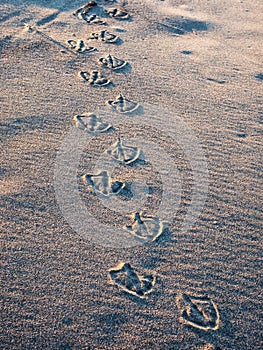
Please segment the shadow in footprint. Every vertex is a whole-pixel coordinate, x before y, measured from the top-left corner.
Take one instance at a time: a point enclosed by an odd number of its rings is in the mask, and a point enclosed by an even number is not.
[[[118,194],[119,197],[124,200],[128,200],[132,199],[134,195],[133,196],[132,187],[132,182],[126,182],[125,185],[125,187],[120,190]]]
[[[170,232],[169,228],[165,228],[162,233],[162,235],[161,235],[156,239],[156,243],[161,246],[166,246],[170,243],[174,241],[171,231]]]
[[[119,113],[124,114],[128,116],[141,115],[144,113],[143,107],[138,103],[130,100],[125,97],[121,94],[119,94],[116,98],[115,100],[110,100],[106,101],[106,105],[110,108]]]
[[[188,326],[204,331],[213,331],[218,329],[219,327],[220,318],[218,310],[216,305],[210,297],[204,296],[201,297],[189,295],[184,293],[178,296],[177,301],[177,305],[179,310],[181,314],[180,321]]]
[[[255,77],[257,79],[263,81],[263,73],[258,73],[260,74],[256,74]]]
[[[131,146],[127,146],[123,144],[122,139],[118,138],[117,142],[115,142],[107,152],[110,156],[120,163],[124,165],[130,165],[139,159],[140,155],[141,155],[141,151],[139,148]]]
[[[177,17],[173,17],[175,18],[166,18],[163,22],[159,23],[158,24],[158,29],[165,30],[170,33],[177,35],[183,35],[187,33],[191,33],[199,31],[206,31],[210,29],[212,25],[208,23],[203,21],[198,21],[193,19]]]
[[[115,70],[116,75],[117,74],[121,74],[119,73],[124,74],[129,73],[133,70],[132,69],[131,65],[127,62],[125,66],[117,70]]]
[[[145,275],[139,275],[132,267],[129,263],[120,263],[117,267],[109,269],[110,282],[118,287],[122,291],[137,298],[141,299],[145,299],[153,290],[157,278],[153,275],[143,274]]]
[[[223,347],[220,346],[222,338],[231,340],[236,333],[236,329],[235,328],[230,320],[230,312],[227,310],[220,310],[220,318],[221,320],[219,329],[215,332],[212,330],[206,331],[186,325],[186,326],[189,330],[197,335],[205,341],[211,344],[215,347],[211,349],[216,350],[223,350]]]

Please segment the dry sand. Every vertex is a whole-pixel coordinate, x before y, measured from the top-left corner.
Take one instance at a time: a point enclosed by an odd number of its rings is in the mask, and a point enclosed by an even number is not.
[[[122,21],[107,18],[108,30],[123,38],[118,45],[95,42],[98,52],[81,54],[63,48],[68,39],[83,39],[100,29],[99,25],[88,24],[72,16],[72,12],[83,5],[85,1],[1,0],[0,5],[1,36],[0,41],[1,83],[1,172],[0,182],[1,204],[1,349],[132,349],[189,350],[262,349],[262,328],[260,323],[261,291],[260,285],[262,164],[262,21],[263,2],[256,0],[186,1],[131,0],[125,2],[125,7],[132,16],[132,20]],[[153,243],[128,248],[116,249],[94,243],[77,234],[63,217],[54,192],[54,171],[57,153],[64,138],[71,127],[73,115],[97,110],[120,93],[136,102],[164,108],[181,117],[188,125],[202,144],[209,171],[209,186],[207,200],[201,213],[190,231],[180,230],[174,222],[167,234]],[[180,297],[184,294],[195,296],[208,296],[217,307],[220,318],[218,330],[203,330],[183,323]],[[140,274],[154,274],[155,285],[146,298],[139,298],[119,289],[109,277],[109,270],[127,262]],[[131,68],[119,74],[103,68],[102,72],[114,82],[114,86],[94,88],[77,78],[78,70],[98,70],[98,58],[108,53],[128,61]],[[173,148],[167,139],[144,129],[140,123],[144,114],[133,117],[119,115],[122,136],[146,135],[163,149],[173,154]],[[110,225],[117,220],[123,226],[124,217],[101,206],[80,185],[84,202],[98,219]],[[141,172],[153,181],[157,189],[147,207],[152,216],[160,203],[163,187],[154,163]],[[177,165],[185,180],[181,206],[187,205],[191,196],[191,171],[187,162],[177,157]],[[77,175],[90,171],[88,163],[99,156],[104,137],[99,135],[89,147]],[[131,166],[125,173],[126,181],[134,179],[135,171]],[[160,121],[160,129],[172,122],[164,117]],[[92,236],[94,228],[87,227],[87,233]],[[179,221],[184,212],[174,214]],[[24,24],[32,26],[37,30],[28,30]],[[109,133],[110,143],[117,140]],[[135,276],[135,283],[142,281]]]

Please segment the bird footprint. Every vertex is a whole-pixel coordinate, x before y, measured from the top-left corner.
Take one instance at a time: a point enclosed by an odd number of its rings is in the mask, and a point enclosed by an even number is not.
[[[82,176],[82,179],[85,184],[91,187],[94,191],[104,195],[104,196],[115,195],[119,193],[125,187],[125,183],[118,181],[113,181],[111,177],[107,171],[101,171],[100,173],[96,174],[86,174]]]
[[[116,43],[119,39],[120,38],[116,35],[109,32],[105,30],[103,30],[99,32],[95,32],[91,33],[89,37],[87,38],[90,40],[98,40],[107,43]]]
[[[156,240],[163,232],[168,226],[168,222],[160,220],[158,217],[146,216],[141,212],[135,212],[137,213],[131,215],[131,217],[133,221],[131,225],[126,225],[125,224],[124,229],[128,230],[128,231],[141,241],[148,241],[152,242]]]
[[[141,151],[139,148],[130,146],[124,146],[122,140],[119,138],[117,142],[115,142],[107,152],[110,155],[115,159],[121,163],[127,165],[129,165],[133,163],[140,158]]]
[[[106,86],[112,83],[111,82],[111,81],[103,76],[100,72],[96,71],[87,72],[83,71],[80,71],[78,74],[81,79],[85,82],[88,82],[90,85],[95,86]]]
[[[109,54],[105,57],[102,57],[98,59],[99,63],[106,67],[111,69],[116,70],[124,68],[127,64],[127,62],[123,60],[117,58]]]
[[[121,94],[116,97],[115,101],[111,100],[107,101],[106,103],[108,106],[112,108],[116,111],[123,114],[127,114],[131,113],[135,111],[140,107],[139,103],[135,102],[132,101],[122,96],[124,95]]]
[[[68,44],[69,48],[77,52],[81,53],[88,52],[92,52],[98,50],[94,47],[90,46],[86,46],[83,40],[75,40],[71,39],[67,41],[67,46]]]
[[[130,18],[130,16],[129,14],[125,9],[121,8],[110,8],[112,9],[108,9],[107,12],[109,16],[114,18],[117,19],[122,20],[126,20]]]
[[[219,328],[219,323],[220,319],[218,310],[216,304],[208,297],[201,297],[191,296],[186,294],[178,295],[177,302],[178,307],[181,312],[181,322],[192,326],[199,329],[206,330],[215,330]]]
[[[149,275],[140,275],[133,269],[129,263],[120,263],[118,266],[109,270],[110,281],[117,286],[122,290],[128,293],[143,299],[146,298],[149,293],[151,293],[156,282],[155,276]]]
[[[84,114],[73,116],[73,120],[77,128],[88,131],[88,132],[93,133],[100,133],[105,132],[112,128],[112,125],[104,122],[94,114],[92,113],[84,113]]]

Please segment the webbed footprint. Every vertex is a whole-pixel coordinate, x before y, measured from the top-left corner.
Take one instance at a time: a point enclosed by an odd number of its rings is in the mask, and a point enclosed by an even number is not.
[[[160,237],[163,232],[168,226],[168,222],[163,221],[158,218],[159,217],[146,216],[141,212],[137,212],[133,214],[132,214],[131,218],[133,221],[131,225],[125,225],[124,228],[141,241],[149,242],[153,242],[154,241],[159,237]]]
[[[113,181],[110,175],[107,171],[101,171],[100,173],[96,174],[86,174],[82,176],[82,179],[85,184],[91,187],[94,191],[104,195],[107,196],[115,194],[117,194],[125,187],[125,183],[118,181]]]
[[[97,14],[92,13],[92,14],[90,13],[93,9],[97,7],[97,3],[94,1],[90,1],[90,2],[76,10],[73,14],[75,16],[76,16],[80,19],[90,24],[106,24],[106,22],[101,19]]]
[[[126,165],[129,165],[135,162],[135,161],[139,159],[141,152],[140,148],[129,146],[125,146],[120,138],[119,138],[117,142],[115,142],[107,152],[110,155],[119,162]]]
[[[105,57],[102,57],[98,59],[99,63],[106,67],[111,69],[116,70],[124,68],[127,64],[127,62],[123,60],[117,58],[109,54]]]
[[[123,114],[127,114],[131,113],[135,111],[140,107],[139,103],[135,102],[132,101],[122,96],[124,95],[121,94],[116,97],[115,101],[111,100],[107,101],[106,103],[108,106],[112,108],[116,111]]]
[[[103,30],[99,32],[95,32],[91,33],[89,37],[87,38],[90,40],[98,40],[107,43],[117,43],[115,42],[119,41],[119,37],[116,35],[109,32],[105,30]]]
[[[83,40],[75,40],[71,39],[67,41],[67,46],[68,44],[69,48],[77,52],[81,53],[88,52],[92,52],[98,50],[94,47],[88,46],[86,46]]]
[[[111,81],[103,76],[100,72],[96,71],[87,72],[83,71],[79,71],[78,75],[84,82],[88,82],[90,85],[95,86],[106,86],[112,83],[111,82]]]
[[[199,329],[206,330],[217,330],[219,327],[220,316],[216,304],[208,297],[201,297],[191,296],[186,294],[178,295],[177,302],[178,307],[181,312],[181,322],[192,326]]]
[[[90,1],[90,2],[82,6],[75,11],[74,10],[73,15],[79,15],[77,14],[81,13],[85,15],[87,15],[93,7],[97,6],[97,3],[94,1]]]
[[[124,20],[128,20],[130,17],[129,13],[123,8],[110,8],[112,9],[108,9],[107,12],[109,16],[115,18],[115,19]]]
[[[100,133],[105,132],[111,129],[112,125],[104,122],[94,114],[92,113],[84,113],[84,114],[73,116],[73,120],[77,128],[84,130],[91,133]]]
[[[87,22],[89,24],[93,24],[106,25],[106,22],[101,19],[98,15],[94,14],[92,14],[88,16],[81,14],[81,18]]]
[[[128,293],[143,299],[147,297],[147,295],[151,293],[156,282],[156,277],[151,275],[140,275],[136,273],[129,263],[120,263],[117,267],[109,270],[110,279],[112,283],[116,285],[122,290]]]

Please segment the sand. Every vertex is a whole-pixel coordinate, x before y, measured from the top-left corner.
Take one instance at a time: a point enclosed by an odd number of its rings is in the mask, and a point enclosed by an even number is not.
[[[108,16],[104,18],[108,25],[89,23],[71,14],[86,1],[2,0],[0,4],[1,120],[1,172],[0,183],[1,205],[1,349],[139,349],[189,350],[262,349],[262,328],[260,323],[261,291],[260,282],[261,262],[262,164],[262,2],[258,0],[199,1],[139,0],[121,2],[131,17],[123,20]],[[91,112],[102,119],[92,119],[92,133],[89,124],[80,130],[72,118]],[[118,42],[105,43],[102,29],[119,37]],[[118,2],[96,1],[104,8],[119,7]],[[115,145],[119,138],[123,140],[124,150]],[[70,46],[67,40],[84,40]],[[88,185],[82,181],[85,174],[91,180]],[[125,97],[125,103],[119,104],[119,94]],[[101,72],[104,85],[94,72]],[[97,49],[78,52],[91,46]],[[88,40],[96,32],[97,38]]]

